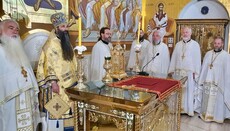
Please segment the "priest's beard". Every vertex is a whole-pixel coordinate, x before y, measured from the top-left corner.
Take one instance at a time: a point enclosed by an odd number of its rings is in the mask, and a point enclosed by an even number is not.
[[[104,41],[108,42],[107,43],[111,42],[111,37],[107,37],[109,38],[104,38]]]
[[[222,49],[222,47],[218,48],[220,47],[216,47],[215,49],[214,47],[214,52],[220,52]]]
[[[182,37],[183,41],[187,42],[188,41],[192,38],[188,37]]]
[[[159,45],[161,41],[159,40],[153,40],[152,44],[153,42],[153,45]]]
[[[71,45],[68,31],[60,31],[59,29],[58,34],[59,38],[61,41],[61,46],[63,53],[62,52],[63,58],[64,60],[68,61],[72,61],[73,59],[74,53]]]
[[[30,67],[30,64],[27,56],[22,45],[22,44],[21,40],[19,36],[15,37],[10,37],[4,34],[0,37],[0,38],[3,45],[4,50],[6,54],[6,58],[16,66],[21,67],[21,66]]]

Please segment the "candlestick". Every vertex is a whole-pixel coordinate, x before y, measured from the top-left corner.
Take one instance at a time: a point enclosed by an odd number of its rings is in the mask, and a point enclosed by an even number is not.
[[[83,64],[83,60],[84,56],[81,54],[77,54],[78,66],[78,84],[74,87],[78,90],[84,90],[88,87],[84,84],[83,78],[84,74]]]
[[[135,53],[136,51],[136,58],[135,67],[135,71],[136,73],[140,72],[139,60],[139,56],[140,50],[136,50]]]
[[[74,87],[76,87],[76,89],[82,90],[86,89],[86,87],[88,86],[84,85],[83,76],[84,76],[83,61],[84,56],[83,56],[82,52],[86,51],[88,49],[84,46],[77,46],[73,49],[78,51],[77,58],[79,64],[78,65],[78,84]]]
[[[135,50],[136,56],[135,69],[134,69],[136,73],[139,72],[140,72],[140,68],[139,63],[140,65],[139,60],[139,54],[141,50],[141,44],[137,44],[134,46]]]

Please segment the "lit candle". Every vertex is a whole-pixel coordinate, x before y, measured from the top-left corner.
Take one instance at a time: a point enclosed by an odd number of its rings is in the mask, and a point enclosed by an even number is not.
[[[144,27],[144,15],[141,16],[142,20],[142,30],[146,29]]]
[[[82,25],[81,16],[79,13],[78,25],[79,29],[77,30],[79,31],[78,34],[79,35],[78,38],[79,40],[78,43],[79,41],[78,45],[81,46],[82,38],[82,27],[81,23]]]
[[[142,8],[141,12],[142,24],[142,30],[145,31],[145,27],[144,24],[145,26],[145,21],[144,21],[146,13],[146,0],[142,0]]]
[[[140,29],[141,23],[139,22],[138,28],[138,32],[137,36],[138,34],[137,40],[137,44],[139,44],[140,34]]]

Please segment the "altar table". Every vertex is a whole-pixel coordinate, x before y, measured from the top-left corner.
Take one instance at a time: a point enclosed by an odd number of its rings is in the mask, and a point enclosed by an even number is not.
[[[108,129],[115,131],[117,130],[132,131],[180,131],[180,111],[181,93],[180,82],[170,86],[174,89],[168,88],[166,94],[162,91],[160,95],[156,92],[139,87],[120,86],[116,87],[111,86],[106,85],[101,87],[101,82],[86,82],[87,88],[83,90],[79,90],[75,88],[67,89],[66,92],[71,100],[75,101],[75,129],[78,130],[90,131],[91,130],[103,130],[103,128]],[[177,78],[179,81],[184,82],[186,78]],[[150,81],[150,87],[152,83],[157,89],[156,83]],[[165,84],[165,80],[168,81],[172,81],[172,79],[166,79],[162,82]],[[114,83],[115,86],[120,83]]]

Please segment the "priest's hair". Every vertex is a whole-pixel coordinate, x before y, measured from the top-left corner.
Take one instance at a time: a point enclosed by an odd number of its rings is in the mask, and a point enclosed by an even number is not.
[[[221,40],[224,45],[224,41],[225,41],[223,37],[219,36],[216,36],[215,35],[214,40],[219,39]]]
[[[182,32],[183,30],[187,30],[191,33],[189,34],[192,34],[192,30],[191,27],[187,26],[183,26],[185,27],[182,27]]]
[[[99,36],[98,41],[102,40],[102,35],[101,34],[104,34],[106,32],[104,31],[108,29],[109,30],[111,29],[108,27],[102,27],[100,30],[100,37]]]
[[[19,25],[15,20],[11,19],[6,19],[0,22],[0,32],[1,34],[3,30],[6,23],[11,22],[15,23],[19,29]]]
[[[158,30],[155,30],[152,34],[152,35],[156,32],[162,39],[163,35],[162,31]]]

